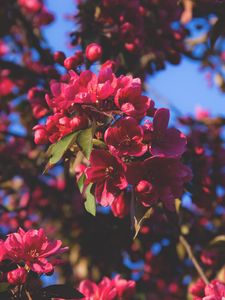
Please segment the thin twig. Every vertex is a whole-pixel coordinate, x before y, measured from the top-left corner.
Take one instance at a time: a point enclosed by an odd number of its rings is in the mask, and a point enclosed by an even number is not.
[[[200,276],[206,285],[210,284],[203,270],[197,261],[195,257],[191,248],[191,247],[188,242],[184,237],[185,236],[180,235],[179,238],[179,239],[181,243],[184,247],[187,252],[188,255],[197,271]]]

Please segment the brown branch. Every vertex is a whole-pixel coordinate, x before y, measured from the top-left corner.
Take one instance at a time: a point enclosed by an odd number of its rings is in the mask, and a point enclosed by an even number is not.
[[[199,275],[207,286],[209,283],[209,282],[203,270],[197,261],[195,257],[191,248],[191,247],[188,242],[184,237],[185,236],[180,235],[179,238],[179,240],[184,247],[187,253],[193,264]]]

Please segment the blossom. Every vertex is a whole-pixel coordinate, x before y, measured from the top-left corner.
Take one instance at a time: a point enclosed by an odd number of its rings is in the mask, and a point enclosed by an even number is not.
[[[4,241],[2,240],[0,240],[0,262],[4,260],[6,256],[6,250],[4,246]]]
[[[224,300],[225,298],[225,284],[221,282],[218,280],[212,280],[210,284],[206,285],[204,290],[205,292],[205,296],[202,298],[200,299],[205,300]]]
[[[137,121],[133,118],[129,117],[125,117],[127,118],[121,119],[114,124],[114,127],[110,127],[106,130],[105,135],[105,141],[109,148],[111,152],[117,155],[121,156],[125,155],[134,156],[142,156],[147,150],[147,145],[142,143],[143,137],[143,132],[142,127],[138,125]]]
[[[16,263],[20,263],[22,261],[26,264],[28,268],[35,272],[39,274],[48,273],[53,270],[53,264],[46,259],[50,257],[62,253],[68,249],[66,248],[61,248],[62,243],[59,239],[52,242],[50,242],[45,234],[43,229],[35,230],[28,230],[26,233],[23,229],[19,228],[18,232],[10,234],[8,236],[4,243],[4,246],[6,250],[6,257]]]
[[[143,164],[143,170],[145,173],[146,178],[154,187],[158,193],[158,197],[169,210],[175,210],[174,203],[174,199],[179,197],[182,195],[183,189],[184,184],[191,180],[192,176],[191,170],[186,166],[181,163],[178,159],[174,158],[154,157],[145,160]]]
[[[206,285],[202,279],[198,279],[196,282],[191,285],[189,289],[190,293],[194,296],[194,300],[201,300],[204,295],[204,289]]]
[[[169,109],[161,108],[156,111],[154,115],[153,124],[147,124],[148,126],[150,142],[150,151],[152,155],[161,155],[167,157],[173,157],[182,155],[185,150],[186,143],[186,139],[185,135],[181,133],[178,129],[174,128],[168,128],[169,116]]]
[[[125,189],[128,185],[125,175],[125,166],[122,161],[121,161],[116,157],[111,154],[107,151],[103,150],[93,150],[90,157],[90,167],[87,168],[85,172],[87,177],[86,184],[91,183],[89,182],[95,183],[95,195],[97,200],[101,205],[106,206],[112,204],[113,200],[117,197],[121,190]]]
[[[118,275],[113,279],[111,280],[110,278],[106,277],[103,278],[101,282],[97,285],[97,284],[89,280],[84,280],[80,283],[79,287],[79,291],[85,295],[85,300],[120,300],[118,299],[128,300],[132,297],[135,291],[135,282],[131,280],[129,281],[122,279],[120,275]]]
[[[145,116],[150,106],[150,99],[146,96],[141,95],[141,82],[139,78],[133,78],[130,76],[121,76],[118,80],[118,89],[116,93],[114,101],[116,105],[116,106],[120,108],[122,112],[129,116],[139,119]]]
[[[18,268],[14,270],[13,270],[9,272],[8,271],[7,277],[7,281],[8,279],[9,284],[14,285],[24,284],[26,282],[27,276],[27,271],[23,268]]]

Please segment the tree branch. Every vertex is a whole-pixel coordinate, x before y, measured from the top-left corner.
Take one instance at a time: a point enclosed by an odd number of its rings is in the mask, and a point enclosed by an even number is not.
[[[203,270],[197,261],[195,257],[191,248],[191,247],[188,242],[184,237],[185,236],[180,235],[179,238],[179,240],[184,247],[187,253],[193,264],[199,275],[207,286],[209,283],[209,282]]]

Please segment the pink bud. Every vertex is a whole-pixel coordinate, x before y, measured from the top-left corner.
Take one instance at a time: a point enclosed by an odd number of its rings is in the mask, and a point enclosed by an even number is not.
[[[37,144],[44,144],[48,143],[48,136],[47,132],[44,127],[40,126],[42,125],[38,125],[34,127],[35,132],[34,135],[34,142]]]
[[[70,70],[76,68],[78,66],[77,62],[77,58],[76,56],[72,56],[67,58],[64,60],[64,67],[68,70]]]
[[[83,129],[87,127],[88,127],[88,119],[86,117],[82,116],[75,116],[72,120],[71,118],[70,125],[73,129],[74,130],[78,130]]]
[[[56,51],[53,56],[55,62],[56,62],[62,65],[64,64],[64,59],[65,61],[66,57],[64,53],[65,52],[60,51]]]
[[[150,183],[147,181],[143,180],[139,182],[136,187],[136,191],[139,193],[146,193],[150,191],[151,191],[152,187],[151,183]]]
[[[24,284],[26,281],[27,275],[27,271],[23,268],[20,268],[16,269],[12,271],[8,272],[7,277],[7,281],[8,279],[9,284],[14,285]]]
[[[102,47],[96,43],[92,43],[90,44],[86,47],[86,51],[85,53],[88,60],[92,62],[96,61],[100,59],[102,55]]]

